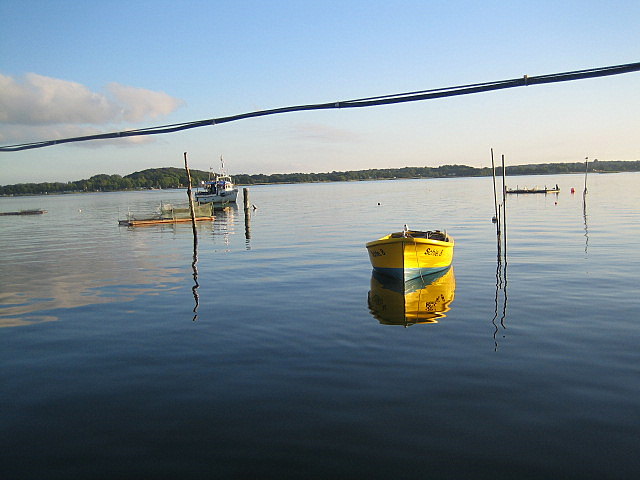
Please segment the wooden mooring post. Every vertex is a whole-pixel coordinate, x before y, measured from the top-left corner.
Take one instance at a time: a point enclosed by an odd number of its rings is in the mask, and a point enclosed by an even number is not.
[[[249,189],[245,187],[243,190],[243,202],[245,225],[245,237],[248,241],[251,237],[250,232],[250,214],[249,193]]]
[[[197,235],[196,222],[191,186],[192,181],[191,180],[190,171],[188,166],[187,153],[188,152],[184,152],[184,160],[185,168],[187,176],[188,183],[187,184],[187,192],[192,223],[192,227],[194,236],[194,239]]]

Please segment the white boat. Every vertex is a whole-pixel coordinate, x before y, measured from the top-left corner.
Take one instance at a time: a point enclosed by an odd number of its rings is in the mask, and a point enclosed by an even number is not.
[[[222,173],[218,175],[212,180],[200,182],[203,189],[195,192],[195,198],[198,203],[212,203],[215,205],[223,205],[236,202],[238,191],[233,182],[231,176],[224,174],[224,166],[222,157],[221,156]]]
[[[224,204],[236,202],[238,190],[233,183],[231,177],[227,175],[217,175],[214,180],[206,181],[202,182],[203,190],[199,190],[195,192],[195,198],[197,202],[202,203]]]

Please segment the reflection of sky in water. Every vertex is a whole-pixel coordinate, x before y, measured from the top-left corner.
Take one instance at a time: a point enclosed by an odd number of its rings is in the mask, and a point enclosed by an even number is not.
[[[175,289],[190,276],[190,264],[184,262],[184,258],[192,256],[191,224],[149,226],[133,229],[117,225],[118,215],[123,216],[129,208],[133,211],[152,210],[161,200],[160,195],[123,194],[119,193],[15,198],[13,202],[3,202],[3,210],[9,210],[8,204],[21,202],[17,209],[36,203],[47,209],[47,214],[35,217],[3,217],[0,238],[2,249],[2,267],[0,271],[0,326],[11,326],[55,320],[55,315],[39,313],[49,310],[113,302],[128,302],[140,295],[153,295]],[[207,221],[197,225],[202,246],[220,243],[229,249],[228,236],[234,233],[235,212],[216,212],[216,226]],[[173,201],[181,201],[181,192],[162,192]]]
[[[217,212],[215,221],[198,224],[201,268],[205,286],[220,286],[216,276],[222,271],[238,285],[259,290],[269,296],[274,284],[289,288],[289,282],[313,284],[331,273],[349,276],[370,270],[363,244],[408,223],[411,228],[447,228],[457,238],[455,260],[465,281],[480,286],[466,293],[477,303],[495,297],[495,280],[484,278],[483,262],[495,262],[495,232],[490,220],[493,209],[491,178],[264,186],[253,186],[252,202],[259,206],[253,214],[251,246],[245,242],[242,206]],[[187,224],[153,226],[130,229],[116,224],[128,212],[152,211],[163,202],[180,203],[186,201],[185,191],[148,191],[0,198],[0,211],[40,208],[48,210],[47,215],[0,217],[0,325],[51,320],[59,309],[126,301],[190,286],[192,247],[191,226]],[[605,268],[636,278],[637,260],[607,247],[615,230],[629,232],[628,239],[635,238],[637,203],[633,194],[638,174],[593,176],[589,196],[589,251],[586,259],[582,196],[569,194],[569,188],[583,180],[580,176],[560,176],[561,196],[520,196],[508,199],[509,249],[515,264],[525,266],[529,278],[546,277],[553,271],[556,281],[538,286],[530,294],[549,297],[558,286],[576,283],[576,272],[596,272]],[[298,292],[301,301],[318,294],[312,288]],[[625,202],[616,201],[615,191],[625,191]],[[240,251],[251,249],[251,255],[238,255]],[[491,287],[487,294],[481,286]]]

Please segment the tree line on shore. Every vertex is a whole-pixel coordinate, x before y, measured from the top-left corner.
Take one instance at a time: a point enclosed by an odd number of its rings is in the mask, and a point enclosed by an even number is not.
[[[101,174],[83,180],[63,182],[26,183],[0,186],[0,196],[41,194],[136,190],[143,189],[156,189],[185,188],[188,182],[185,169],[173,167],[147,169],[124,176]],[[232,176],[237,185],[247,185],[281,183],[298,183],[375,180],[409,178],[429,178],[491,176],[493,170],[489,167],[472,167],[464,165],[445,165],[437,167],[412,167],[319,173],[255,174],[240,174]],[[585,171],[585,164],[581,162],[573,163],[553,163],[506,166],[506,176],[580,173]],[[640,161],[595,161],[588,163],[588,172],[617,172],[640,171]],[[210,178],[210,172],[191,170],[192,184],[195,186]],[[496,175],[501,175],[501,168],[496,168]]]

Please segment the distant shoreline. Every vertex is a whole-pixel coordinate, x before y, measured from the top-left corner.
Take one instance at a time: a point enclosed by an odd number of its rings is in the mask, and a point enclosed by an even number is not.
[[[69,182],[54,182],[28,183],[0,186],[0,196],[4,197],[99,192],[109,192],[174,189],[185,188],[188,182],[184,169],[173,167],[162,167],[135,172],[126,176],[99,174],[88,179]],[[233,176],[234,182],[239,186],[356,181],[482,177],[492,176],[493,170],[489,167],[472,167],[464,165],[444,165],[437,167],[409,167],[320,173],[258,174],[238,174]],[[556,175],[579,174],[585,172],[585,164],[581,162],[568,163],[532,164],[510,166],[506,166],[506,177],[530,175]],[[640,161],[594,161],[588,163],[588,173],[608,174],[640,171]],[[196,185],[209,178],[210,173],[198,170],[191,170],[192,184]],[[496,176],[502,177],[501,167],[496,167]]]

